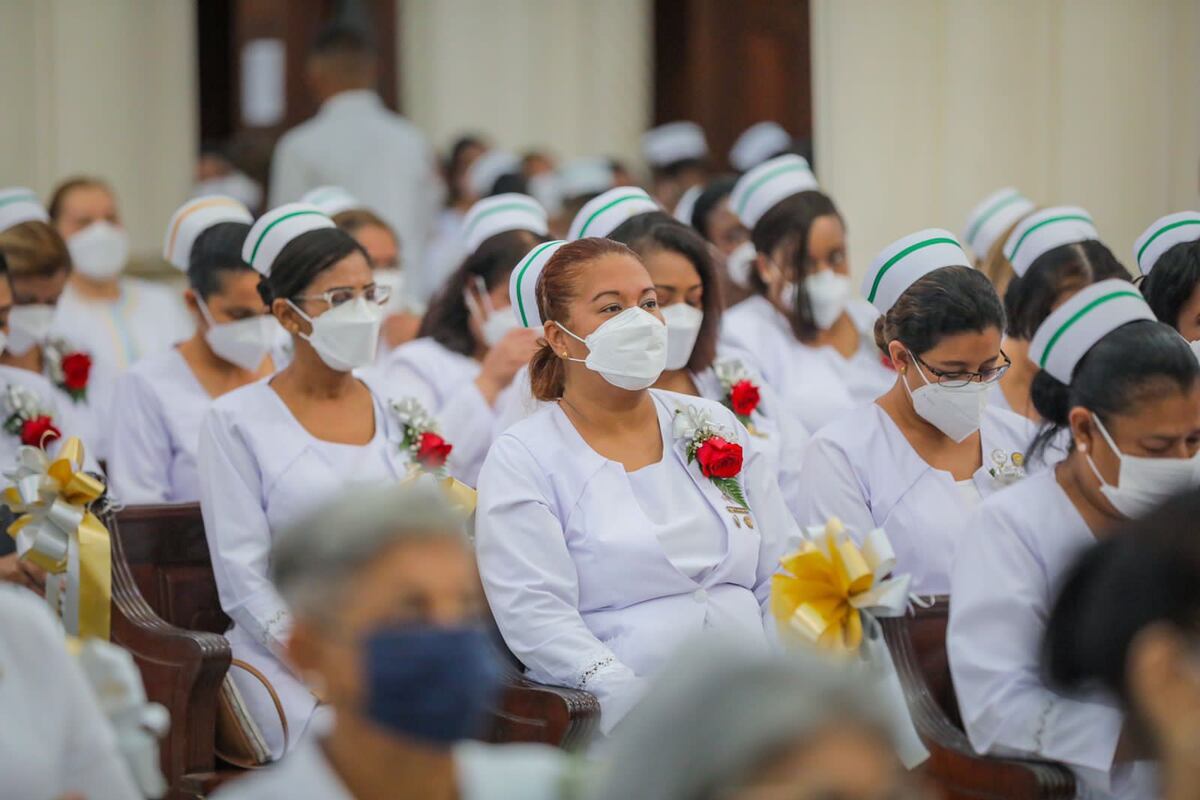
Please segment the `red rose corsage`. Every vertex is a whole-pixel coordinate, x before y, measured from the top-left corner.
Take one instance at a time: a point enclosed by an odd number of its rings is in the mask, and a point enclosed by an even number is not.
[[[753,432],[752,415],[757,411],[761,401],[760,389],[741,362],[734,359],[722,360],[714,365],[714,371],[723,390],[722,403],[732,411],[741,423]]]
[[[47,377],[60,389],[69,395],[74,402],[78,403],[86,401],[92,365],[92,358],[87,352],[69,349],[63,341],[50,341],[43,347],[43,355]]]
[[[409,452],[411,461],[426,472],[443,477],[446,473],[446,462],[454,447],[437,432],[436,422],[417,401],[411,398],[392,403],[392,411],[403,427],[403,448]]]
[[[731,501],[748,510],[749,506],[738,478],[743,468],[743,449],[739,443],[729,441],[729,435],[717,427],[705,412],[690,406],[676,411],[673,432],[676,438],[684,441],[688,463],[697,463],[703,476],[707,478]]]
[[[50,414],[45,411],[37,395],[28,388],[14,384],[10,384],[4,389],[3,402],[5,414],[4,429],[10,434],[18,437],[23,445],[44,448],[62,436],[61,432],[56,426]]]

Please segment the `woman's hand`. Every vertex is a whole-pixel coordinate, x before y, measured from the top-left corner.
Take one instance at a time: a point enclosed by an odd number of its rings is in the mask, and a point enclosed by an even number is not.
[[[43,570],[31,563],[21,560],[16,553],[0,557],[0,580],[22,586],[40,595],[44,594],[46,574]]]
[[[488,351],[483,360],[480,374],[475,383],[490,405],[494,405],[498,396],[511,382],[521,367],[527,365],[538,348],[539,334],[531,329],[519,328],[507,333],[504,338]]]

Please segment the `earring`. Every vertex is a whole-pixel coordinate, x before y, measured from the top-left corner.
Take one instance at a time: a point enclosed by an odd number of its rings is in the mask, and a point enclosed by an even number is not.
[[[1087,445],[1082,443],[1078,445],[1079,450],[1082,454],[1087,452]]]

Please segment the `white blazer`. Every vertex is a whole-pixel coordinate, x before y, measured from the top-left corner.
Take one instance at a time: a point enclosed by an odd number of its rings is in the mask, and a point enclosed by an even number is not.
[[[1041,648],[1047,620],[1062,578],[1079,554],[1096,539],[1057,481],[1053,470],[1046,470],[985,501],[965,525],[953,563],[947,650],[963,721],[973,747],[980,753],[1032,755],[1069,764],[1086,785],[1084,797],[1154,798],[1153,773],[1146,765],[1112,767],[1125,718],[1113,701],[1099,697],[1087,699],[1063,697],[1050,689],[1042,681]]]
[[[447,465],[454,478],[475,487],[485,457],[494,437],[497,417],[496,409],[512,390],[511,386],[502,393],[493,408],[475,385],[481,369],[480,363],[474,359],[450,350],[431,338],[425,337],[399,346],[380,364],[369,371],[374,384],[396,396],[412,397],[437,419],[441,432],[453,447]]]
[[[802,526],[823,525],[831,516],[841,519],[857,539],[878,526],[885,530],[897,554],[897,573],[911,573],[913,591],[925,594],[942,594],[950,591],[949,572],[954,549],[970,510],[950,473],[933,468],[919,456],[891,418],[874,402],[845,414],[813,436],[803,458],[800,480],[802,489],[798,520]],[[1031,423],[1016,415],[990,407],[984,413],[981,429],[983,463],[972,479],[983,499],[1006,485],[989,474],[992,452],[1025,454],[1035,432]]]
[[[856,298],[846,308],[860,335],[860,348],[850,359],[845,358],[832,347],[813,347],[797,340],[786,317],[766,297],[754,296],[731,308],[723,317],[720,346],[722,353],[736,356],[755,369],[785,402],[807,430],[815,432],[846,410],[874,401],[894,384],[897,374],[885,365],[874,343],[873,326],[878,313],[870,304]]]
[[[316,704],[315,696],[279,657],[287,638],[291,620],[289,611],[268,578],[269,552],[276,533],[352,484],[398,481],[407,474],[408,458],[401,446],[404,430],[374,390],[376,435],[372,442],[360,447],[323,442],[308,434],[265,379],[215,399],[201,426],[198,460],[202,513],[221,605],[234,624],[227,634],[235,658],[246,660],[265,674],[279,695],[287,715],[292,745],[300,741]],[[283,740],[276,711],[257,683],[238,669],[232,673],[275,756],[281,755]]]
[[[679,493],[693,492],[697,503],[706,503],[725,529],[726,547],[715,566],[694,580],[678,570],[667,557],[633,491],[623,464],[605,459],[589,447],[556,403],[501,434],[490,452],[480,477],[476,527],[478,563],[489,603],[509,649],[525,664],[533,680],[587,689],[598,697],[602,710],[601,731],[607,734],[639,699],[646,679],[654,675],[679,644],[703,629],[745,635],[749,646],[767,646],[762,614],[783,546],[797,531],[762,454],[749,446],[749,435],[728,409],[712,401],[651,389],[653,401],[668,413],[691,406],[704,411],[744,448],[745,461],[740,479],[751,513],[742,513],[687,459],[682,441],[664,442],[664,459],[674,459]]]

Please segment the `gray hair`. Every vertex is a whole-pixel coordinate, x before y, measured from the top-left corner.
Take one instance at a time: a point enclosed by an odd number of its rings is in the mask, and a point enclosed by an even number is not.
[[[285,603],[297,614],[317,614],[336,603],[337,595],[348,580],[385,549],[401,541],[416,538],[445,537],[459,539],[467,546],[463,515],[450,504],[438,485],[429,477],[403,484],[380,485],[350,490],[306,515],[302,520],[282,531],[273,544],[271,556],[271,577]]]
[[[728,639],[685,646],[652,684],[645,699],[614,732],[611,766],[603,775],[591,800],[690,800],[721,796],[734,787],[777,748],[814,733],[832,722],[857,722],[887,738],[888,722],[871,673],[815,652],[762,653]]]

